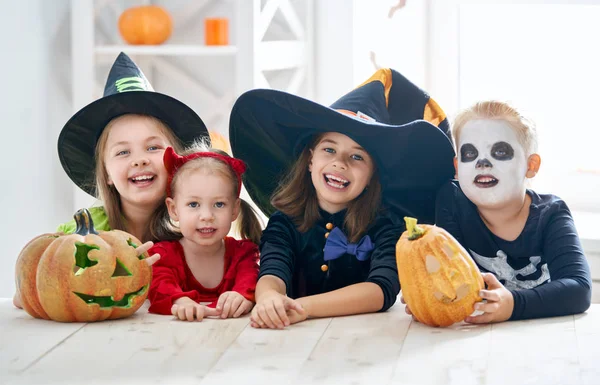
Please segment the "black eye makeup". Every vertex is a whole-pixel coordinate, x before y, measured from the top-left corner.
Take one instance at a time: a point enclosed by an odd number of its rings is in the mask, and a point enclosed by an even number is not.
[[[493,158],[501,161],[505,161],[513,159],[514,155],[514,149],[509,143],[505,142],[496,142],[492,147],[491,151],[491,155]]]
[[[460,153],[460,161],[464,163],[471,162],[478,158],[478,151],[473,144],[469,143],[466,143],[461,146]]]

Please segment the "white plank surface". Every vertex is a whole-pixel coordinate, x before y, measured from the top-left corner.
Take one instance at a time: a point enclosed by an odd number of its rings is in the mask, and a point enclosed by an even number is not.
[[[52,322],[32,318],[24,311],[13,307],[12,300],[2,298],[0,302],[0,384],[3,380],[3,375],[19,374],[76,332],[86,324],[80,323],[64,323]]]
[[[600,384],[600,305],[595,305],[583,315],[488,325],[457,324],[449,328],[432,328],[411,320],[400,303],[385,313],[305,321],[281,331],[254,329],[248,326],[248,316],[235,320],[210,319],[193,323],[178,321],[172,317],[147,314],[147,305],[128,319],[86,324],[66,324],[33,319],[21,310],[14,309],[10,300],[4,298],[0,303],[0,384],[149,384],[352,384],[410,384],[487,384]]]
[[[404,339],[411,323],[411,317],[405,314],[403,306],[394,306],[389,312],[334,318],[311,354],[300,370],[301,376],[297,377],[293,384],[351,384],[355,385],[364,384],[384,384],[391,378],[394,364],[398,360]]]
[[[185,322],[179,321],[170,316],[148,314],[146,305],[131,318],[113,321],[88,324],[22,374],[19,383],[47,383],[49,377],[61,384],[106,384],[115,379],[127,384],[195,384],[203,378],[249,323],[248,317],[230,320],[206,319],[201,322]]]

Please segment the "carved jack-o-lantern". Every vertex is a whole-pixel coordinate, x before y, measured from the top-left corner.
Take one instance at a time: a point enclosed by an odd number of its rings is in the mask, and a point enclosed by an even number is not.
[[[136,249],[141,242],[128,233],[118,230],[96,233],[88,209],[83,209],[74,214],[77,225],[76,233],[68,235],[58,234],[45,234],[35,238],[24,247],[18,258],[16,266],[16,277],[17,293],[21,299],[23,307],[32,317],[48,319],[64,322],[88,322],[127,317],[137,311],[146,299],[152,275],[151,269],[143,258],[148,257],[146,253],[141,254]]]
[[[416,226],[417,219],[406,217],[407,230],[403,233],[396,246],[396,255],[399,277],[402,289],[402,294],[406,303],[417,320],[431,326],[447,326],[463,320],[474,312],[473,305],[482,300],[479,296],[479,291],[484,288],[483,278],[473,260],[463,247],[445,230],[436,226],[424,225]]]

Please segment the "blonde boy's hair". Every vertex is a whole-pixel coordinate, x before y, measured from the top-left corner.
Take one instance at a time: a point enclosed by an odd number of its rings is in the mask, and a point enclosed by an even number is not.
[[[147,119],[155,124],[171,145],[176,151],[182,149],[181,141],[177,138],[171,129],[161,120],[153,116],[147,115],[125,114],[111,120],[107,125],[98,139],[96,146],[95,153],[96,166],[95,167],[95,174],[97,198],[102,201],[111,229],[115,229],[127,231],[121,207],[120,196],[114,185],[109,185],[108,178],[104,157],[106,150],[108,136],[115,123],[127,116],[135,115]],[[154,241],[158,240],[152,234],[152,230],[163,215],[163,211],[167,211],[163,200],[153,214],[150,221],[148,230],[144,236],[143,242],[150,240]]]
[[[487,101],[480,101],[460,112],[454,120],[452,127],[452,133],[457,151],[459,146],[461,130],[468,121],[482,119],[487,119],[504,120],[513,128],[521,144],[524,148],[527,156],[538,152],[538,144],[537,131],[534,123],[515,108],[507,103],[493,100]]]

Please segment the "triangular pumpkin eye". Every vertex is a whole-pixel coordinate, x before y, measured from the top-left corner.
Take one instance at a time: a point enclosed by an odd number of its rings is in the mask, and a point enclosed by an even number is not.
[[[118,257],[116,260],[116,264],[115,269],[111,277],[113,277],[132,276],[133,275],[125,266],[120,260]]]
[[[92,250],[99,250],[100,248],[95,245],[90,245],[76,241],[75,246],[75,262],[74,271],[75,275],[79,275],[83,273],[86,268],[96,265],[99,262],[88,259],[88,253]]]

